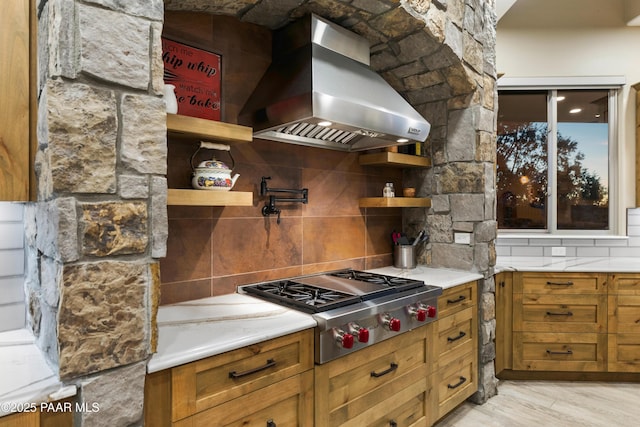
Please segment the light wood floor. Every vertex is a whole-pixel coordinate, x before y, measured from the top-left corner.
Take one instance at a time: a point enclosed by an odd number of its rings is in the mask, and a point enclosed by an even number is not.
[[[640,426],[640,384],[636,383],[566,382],[528,381],[502,381],[498,388],[498,395],[491,398],[483,406],[466,402],[434,426],[436,427],[605,427],[631,427]]]

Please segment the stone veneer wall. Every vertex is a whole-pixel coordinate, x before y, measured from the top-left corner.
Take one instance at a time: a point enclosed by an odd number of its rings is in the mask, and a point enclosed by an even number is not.
[[[38,5],[39,92],[37,173],[39,201],[28,206],[25,216],[27,230],[29,321],[39,344],[64,381],[77,383],[82,402],[102,404],[100,412],[76,414],[77,426],[127,426],[141,419],[145,361],[154,348],[154,317],[159,279],[156,259],[164,256],[166,235],[166,148],[160,39],[163,11],[161,0],[123,2],[112,0],[39,0]],[[433,209],[405,209],[405,229],[428,226],[432,242],[421,258],[421,263],[483,272],[480,311],[482,362],[479,368],[480,389],[474,400],[481,402],[496,392],[493,371],[493,332],[495,328],[492,268],[494,263],[495,211],[493,161],[495,150],[495,16],[493,0],[261,1],[224,2],[189,0],[166,0],[165,8],[235,16],[242,20],[273,28],[312,11],[365,36],[372,44],[372,65],[434,125],[425,153],[432,157],[434,166],[425,172],[406,172],[406,180],[415,182],[419,194],[433,197]],[[470,233],[470,245],[455,244],[454,232]]]
[[[39,0],[38,5],[38,111],[36,168],[38,201],[26,206],[28,322],[37,338],[37,343],[63,381],[78,385],[78,400],[88,404],[99,403],[100,412],[76,413],[75,426],[124,426],[139,423],[142,417],[143,390],[147,359],[154,349],[156,338],[155,318],[159,285],[158,258],[165,256],[167,231],[166,196],[166,127],[160,38],[164,13],[162,0],[121,2],[109,0]]]

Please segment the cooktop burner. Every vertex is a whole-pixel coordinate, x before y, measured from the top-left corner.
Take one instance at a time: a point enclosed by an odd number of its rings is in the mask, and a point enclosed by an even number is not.
[[[422,286],[424,282],[417,281],[412,279],[399,277],[390,276],[353,270],[345,270],[331,273],[328,275],[347,279],[360,281],[393,287],[415,287]]]
[[[291,280],[283,280],[281,281],[271,282],[248,286],[243,289],[249,293],[252,293],[276,300],[281,303],[287,305],[309,312],[318,312],[340,307],[360,300],[357,296],[331,289],[327,289],[298,282]]]
[[[425,288],[424,282],[409,279],[364,272],[349,269],[311,275],[288,279],[243,286],[244,291],[303,311],[315,313],[329,310],[347,305],[417,288]]]

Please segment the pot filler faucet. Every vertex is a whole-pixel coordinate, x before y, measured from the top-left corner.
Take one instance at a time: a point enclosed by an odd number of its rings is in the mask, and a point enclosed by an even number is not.
[[[298,189],[268,188],[267,181],[272,178],[263,176],[261,180],[260,191],[260,196],[269,196],[269,201],[265,203],[264,207],[262,209],[263,216],[269,216],[273,214],[277,214],[277,224],[280,225],[280,214],[281,210],[276,207],[276,202],[298,202],[306,204],[308,203],[308,188]],[[281,193],[302,194],[302,197],[298,198],[292,197],[278,197],[275,195],[270,195],[267,193]]]

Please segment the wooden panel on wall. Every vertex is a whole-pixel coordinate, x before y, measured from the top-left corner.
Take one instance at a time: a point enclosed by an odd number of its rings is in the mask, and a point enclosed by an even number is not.
[[[0,200],[23,201],[29,200],[30,122],[29,111],[30,95],[30,4],[34,3],[26,0],[16,0],[3,4],[3,12],[0,16],[0,160]]]

